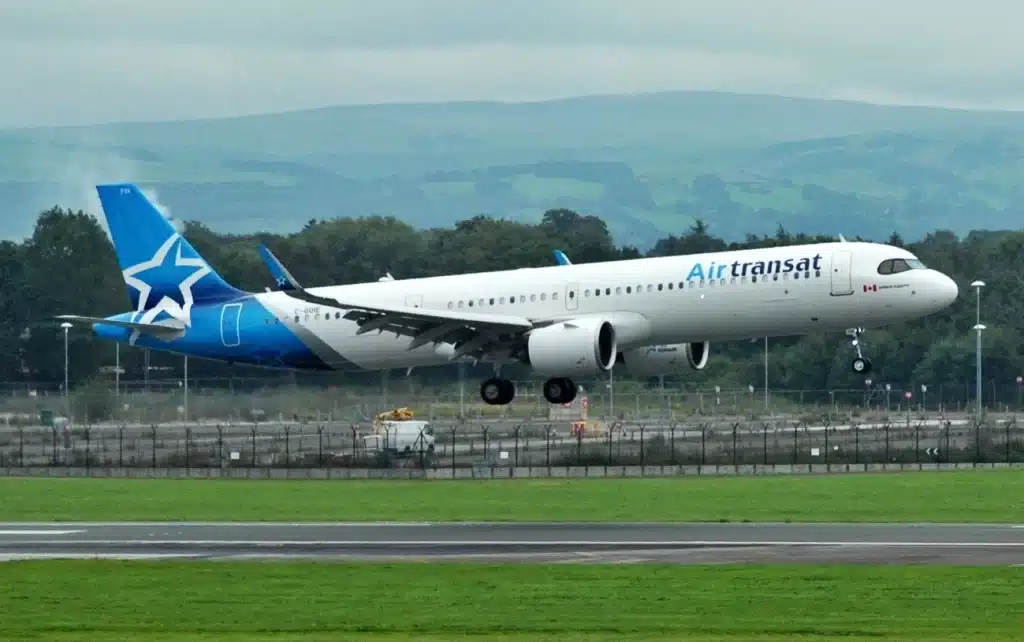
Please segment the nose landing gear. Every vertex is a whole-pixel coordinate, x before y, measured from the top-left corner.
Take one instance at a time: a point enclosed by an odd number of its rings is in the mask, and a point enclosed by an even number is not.
[[[866,374],[871,371],[871,362],[867,358],[863,356],[860,344],[861,337],[864,332],[864,328],[856,328],[847,330],[846,334],[851,338],[851,346],[855,349],[857,356],[852,362],[852,371],[856,374]]]

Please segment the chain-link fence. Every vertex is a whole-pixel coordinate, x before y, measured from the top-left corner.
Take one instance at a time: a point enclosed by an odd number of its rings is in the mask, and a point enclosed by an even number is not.
[[[487,406],[480,399],[476,380],[464,384],[431,386],[400,378],[380,386],[261,386],[258,380],[194,380],[186,387],[182,381],[127,382],[117,387],[101,382],[75,388],[66,396],[58,389],[9,384],[0,388],[0,421],[10,426],[48,425],[51,417],[65,417],[80,425],[102,422],[157,424],[184,421],[211,420],[232,423],[269,420],[297,423],[368,421],[381,412],[397,407],[410,407],[418,418],[434,421],[497,421],[529,422],[561,420],[569,418],[629,421],[685,421],[692,418],[757,420],[765,418],[795,417],[811,422],[892,417],[909,413],[914,418],[971,411],[975,395],[971,385],[921,385],[873,383],[863,389],[767,390],[762,388],[724,389],[653,388],[635,381],[583,383],[583,390],[569,408],[554,407],[542,397],[539,381],[517,382],[516,400],[506,406]],[[983,406],[991,412],[1021,412],[1024,406],[1020,385],[984,387]]]
[[[798,420],[724,420],[621,422],[586,421],[561,423],[466,422],[364,426],[333,422],[285,422],[91,425],[54,427],[20,426],[0,432],[0,467],[151,468],[423,468],[704,465],[775,465],[905,463],[1024,462],[1024,428],[1013,415],[976,421],[970,417],[892,420],[877,422],[810,422]]]

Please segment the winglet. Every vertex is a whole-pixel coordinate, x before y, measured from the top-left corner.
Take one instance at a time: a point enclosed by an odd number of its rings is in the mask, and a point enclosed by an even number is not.
[[[294,277],[274,254],[269,249],[265,244],[260,244],[258,249],[271,274],[275,281],[278,288],[283,291],[302,290],[303,288]]]
[[[570,260],[566,254],[559,249],[555,249],[553,253],[557,264],[562,265],[570,265],[572,264]]]

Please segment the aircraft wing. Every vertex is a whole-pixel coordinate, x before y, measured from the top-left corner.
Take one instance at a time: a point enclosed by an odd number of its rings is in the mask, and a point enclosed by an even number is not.
[[[542,322],[536,323],[524,317],[449,310],[424,309],[411,306],[395,306],[371,305],[316,295],[300,287],[287,292],[288,296],[307,303],[346,310],[345,318],[355,321],[360,326],[358,334],[375,331],[413,337],[409,350],[431,343],[447,342],[456,346],[453,359],[465,356],[480,358],[489,353],[509,348],[521,341],[525,332],[547,323]]]
[[[184,325],[176,321],[172,321],[157,323],[142,323],[114,320],[98,317],[71,315],[59,315],[55,318],[60,320],[105,325],[124,328],[160,338],[172,338],[181,334],[184,330]]]

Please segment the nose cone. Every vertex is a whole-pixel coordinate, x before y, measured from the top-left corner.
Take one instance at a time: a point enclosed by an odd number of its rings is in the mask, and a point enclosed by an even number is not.
[[[959,294],[959,290],[958,286],[954,280],[946,275],[941,273],[936,273],[937,281],[937,298],[943,309],[955,302]]]

